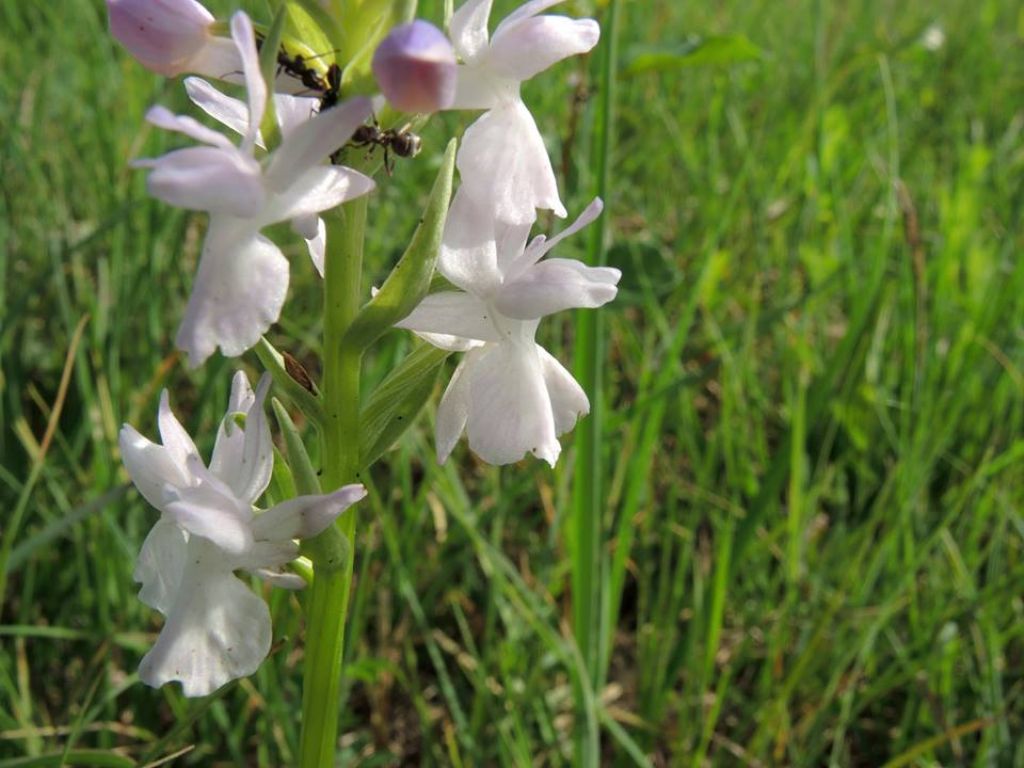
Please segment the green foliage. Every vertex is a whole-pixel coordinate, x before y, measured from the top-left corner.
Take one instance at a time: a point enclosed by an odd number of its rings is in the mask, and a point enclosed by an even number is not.
[[[332,43],[332,37],[337,37],[337,21],[327,14],[321,6],[312,0],[300,0],[285,2],[281,7],[284,11],[289,42],[293,40],[305,48],[304,58],[309,61],[309,66],[318,69],[324,75],[330,65],[335,63],[335,50],[336,44]]]
[[[729,65],[759,59],[763,52],[746,35],[713,35],[708,37],[692,36],[682,42],[656,45],[636,46],[627,54],[624,74],[629,76],[689,67],[712,65]]]
[[[361,466],[368,467],[377,461],[412,425],[435,389],[442,366],[450,353],[423,343],[391,370],[386,377],[374,390],[361,411],[361,447],[360,452]]]
[[[311,495],[321,493],[322,491],[302,437],[284,406],[276,398],[272,398],[271,405],[286,453],[285,460],[282,464],[287,469],[294,491],[290,496],[283,496],[281,500],[300,495]],[[278,459],[279,454],[275,454],[275,476],[278,472]]]
[[[623,65],[633,45],[686,35],[746,37],[765,55],[715,66],[655,69],[620,81],[608,205],[609,262],[628,270],[621,299],[604,310],[606,422],[600,456],[606,476],[599,543],[609,562],[600,643],[608,674],[592,689],[572,643],[570,575],[563,535],[578,452],[570,436],[557,473],[535,460],[501,470],[481,465],[461,445],[444,467],[436,465],[429,418],[443,385],[435,383],[425,414],[368,473],[356,556],[340,765],[569,765],[579,716],[598,723],[602,764],[733,765],[1020,765],[1024,679],[1024,472],[1024,278],[1021,13],[1014,3],[992,0],[889,4],[799,2],[624,2],[622,24]],[[175,409],[208,457],[236,362],[218,358],[191,374],[171,352],[202,239],[204,219],[152,202],[126,160],[183,146],[180,138],[141,127],[152,102],[184,110],[182,90],[142,70],[108,39],[103,4],[93,0],[55,4],[0,0],[0,254],[0,526],[6,533],[19,496],[29,498],[13,544],[0,623],[0,758],[28,765],[144,764],[181,752],[170,765],[294,765],[304,634],[298,595],[270,590],[275,649],[260,672],[199,702],[141,686],[134,673],[161,620],[137,600],[133,561],[156,513],[123,484],[116,434],[125,421],[154,437],[158,392],[169,386]],[[553,154],[570,213],[589,202],[595,59],[562,64],[523,89]],[[437,173],[444,145],[472,116],[444,114],[423,129],[424,154],[400,163],[371,200],[367,268],[377,285],[390,272]],[[287,316],[270,336],[315,375],[321,285],[296,238]],[[405,334],[391,333],[367,353],[363,409],[409,349]],[[78,321],[87,315],[57,429],[33,483],[29,483]],[[574,336],[568,319],[542,326],[543,343],[562,361],[571,360]],[[946,42],[933,51],[921,43],[930,24],[941,25]],[[311,420],[291,409],[295,429],[315,445]],[[584,245],[568,241],[559,255],[580,256]],[[565,3],[570,13],[603,3]],[[495,19],[516,3],[496,2]]]

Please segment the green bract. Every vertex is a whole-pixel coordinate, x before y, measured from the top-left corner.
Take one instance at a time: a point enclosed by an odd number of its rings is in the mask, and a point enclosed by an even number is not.
[[[410,313],[429,291],[446,219],[452,188],[456,142],[452,139],[447,148],[423,216],[408,247],[378,292],[360,311],[346,333],[345,343],[364,350],[387,330]]]
[[[404,434],[429,398],[436,383],[442,366],[450,352],[424,344],[415,349],[387,376],[370,397],[360,414],[360,466],[366,467],[372,464]]]

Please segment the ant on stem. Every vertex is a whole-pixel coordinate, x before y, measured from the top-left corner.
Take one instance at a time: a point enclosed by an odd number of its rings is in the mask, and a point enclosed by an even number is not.
[[[421,151],[422,142],[419,136],[409,130],[410,125],[406,125],[399,129],[381,129],[374,116],[373,124],[365,124],[357,128],[348,144],[340,149],[331,156],[332,163],[339,164],[341,154],[347,147],[369,147],[371,152],[377,147],[382,147],[384,151],[384,166],[388,176],[392,174],[394,167],[391,154],[404,158],[413,158]]]

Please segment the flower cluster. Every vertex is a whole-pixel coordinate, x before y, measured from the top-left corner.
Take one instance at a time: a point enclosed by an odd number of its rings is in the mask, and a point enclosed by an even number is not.
[[[299,555],[295,540],[315,536],[367,492],[361,485],[348,485],[331,494],[294,497],[260,513],[253,506],[269,485],[273,464],[273,450],[263,407],[271,379],[265,374],[254,394],[243,372],[234,376],[227,413],[221,423],[209,465],[204,464],[192,439],[171,412],[166,390],[161,396],[158,421],[162,444],[153,443],[127,424],[119,436],[123,461],[137,489],[162,515],[144,542],[134,574],[141,586],[140,599],[167,617],[157,642],[140,663],[140,679],[154,687],[177,679],[188,696],[206,695],[232,679],[253,673],[270,650],[271,620],[266,604],[233,574],[239,570],[248,571],[280,587],[302,588],[302,578],[281,569]]]
[[[208,213],[209,221],[196,279],[176,340],[193,367],[202,364],[217,348],[232,357],[253,346],[280,314],[288,288],[289,266],[280,248],[260,232],[269,225],[287,220],[306,241],[315,268],[322,274],[326,229],[318,214],[374,189],[372,179],[346,167],[324,163],[371,115],[370,99],[354,98],[318,113],[316,99],[283,94],[272,95],[282,143],[269,153],[260,130],[269,97],[260,72],[255,33],[248,17],[240,11],[230,20],[231,39],[212,36],[213,17],[194,0],[108,0],[112,32],[148,67],[168,76],[190,71],[214,76],[241,73],[248,99],[231,98],[196,76],[185,80],[188,96],[204,112],[242,136],[238,145],[193,119],[156,106],[146,116],[153,125],[188,136],[201,144],[133,163],[149,171],[146,187],[153,196],[175,206]],[[120,440],[123,461],[137,489],[162,515],[143,544],[135,572],[142,600],[167,618],[157,642],[140,664],[140,679],[155,687],[177,679],[188,696],[207,695],[228,681],[254,673],[270,649],[271,623],[267,604],[234,575],[247,570],[273,585],[295,589],[305,586],[300,577],[283,569],[298,556],[297,540],[317,535],[366,492],[362,485],[348,485],[330,494],[294,497],[260,513],[253,507],[269,484],[273,463],[269,429],[263,412],[270,379],[265,375],[254,395],[243,373],[234,378],[229,408],[220,427],[209,467],[203,464],[193,442],[169,410],[167,392],[162,395],[158,420],[163,445],[152,443],[126,424]]]
[[[203,212],[209,219],[194,285],[175,340],[194,368],[218,350],[233,357],[254,346],[281,314],[288,290],[289,264],[280,247],[262,233],[272,224],[287,221],[306,242],[314,266],[322,277],[328,246],[321,213],[373,190],[371,178],[335,162],[339,148],[395,138],[399,132],[380,129],[373,114],[387,100],[395,110],[424,114],[443,109],[484,110],[464,134],[455,162],[462,180],[444,220],[436,215],[433,262],[454,289],[426,295],[398,324],[440,348],[466,353],[441,400],[437,416],[437,454],[444,463],[464,432],[472,451],[493,464],[516,462],[529,452],[554,465],[561,449],[558,438],[589,410],[588,397],[566,369],[534,340],[541,318],[564,309],[598,307],[615,298],[620,273],[546,254],[601,213],[603,203],[596,198],[574,223],[552,238],[529,236],[540,209],[567,216],[539,128],[520,97],[520,84],[568,56],[591,50],[600,36],[596,22],[541,14],[561,0],[530,0],[487,33],[492,0],[466,0],[450,20],[450,38],[422,20],[396,27],[377,46],[371,66],[383,98],[341,97],[342,69],[312,70],[302,56],[277,51],[278,77],[269,89],[260,71],[260,40],[248,16],[239,11],[230,19],[230,39],[214,34],[221,28],[197,0],[107,0],[112,33],[147,67],[168,77],[190,72],[244,84],[245,100],[230,97],[199,76],[184,80],[192,104],[241,137],[237,142],[191,118],[156,105],[146,115],[148,122],[199,143],[133,164],[148,171],[149,194],[173,206]],[[143,545],[135,572],[141,599],[167,617],[158,641],[141,662],[140,678],[152,686],[180,680],[186,695],[207,695],[227,681],[252,673],[269,651],[271,632],[268,606],[235,575],[246,571],[278,586],[298,588],[305,582],[284,567],[298,556],[298,540],[319,534],[366,491],[352,484],[332,493],[294,497],[260,512],[255,506],[268,487],[274,460],[264,409],[270,378],[264,375],[254,394],[242,373],[238,373],[209,465],[204,464],[192,440],[170,411],[166,391],[161,398],[158,420],[162,444],[153,443],[126,424],[119,440],[125,467],[142,496],[162,514]],[[270,103],[276,119],[275,147],[261,131]]]
[[[267,89],[260,72],[253,28],[245,13],[236,13],[231,22],[232,37],[241,61],[248,97],[247,105],[225,96],[201,79],[190,80],[189,94],[200,107],[243,135],[239,146],[187,116],[177,116],[160,106],[152,108],[146,118],[157,127],[182,133],[206,145],[172,151],[160,158],[135,161],[136,167],[149,168],[148,187],[150,194],[172,205],[210,213],[210,220],[195,283],[176,341],[194,367],[200,365],[219,347],[226,356],[237,356],[254,345],[280,315],[289,282],[288,262],[278,246],[260,234],[261,228],[290,219],[309,242],[314,262],[322,269],[324,229],[316,214],[371,191],[374,185],[370,178],[345,167],[324,164],[325,158],[345,144],[372,112],[369,99],[357,98],[316,114],[311,109],[307,99],[278,95],[277,106],[284,141],[260,163],[254,151],[262,143],[259,130],[267,103]]]
[[[557,436],[571,430],[579,416],[589,412],[588,398],[569,372],[534,340],[540,318],[562,309],[599,307],[614,298],[620,274],[617,269],[589,267],[576,260],[541,259],[560,241],[597,217],[603,205],[596,199],[570,228],[548,241],[543,235],[527,242],[539,208],[565,216],[553,170],[536,123],[520,97],[521,83],[566,57],[590,50],[599,39],[597,22],[539,14],[559,0],[530,0],[500,23],[491,38],[487,30],[492,0],[467,0],[453,16],[450,29],[453,46],[461,59],[453,108],[487,110],[466,131],[456,159],[462,183],[455,196],[446,225],[438,267],[443,275],[460,290],[429,295],[400,325],[415,331],[436,347],[467,352],[443,396],[437,415],[436,436],[438,459],[444,463],[464,430],[472,451],[494,465],[518,461],[530,452],[554,466],[561,449]]]

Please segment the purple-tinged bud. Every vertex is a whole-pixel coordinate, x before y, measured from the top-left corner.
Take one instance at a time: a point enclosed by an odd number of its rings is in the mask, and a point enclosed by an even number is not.
[[[416,20],[394,28],[376,49],[372,62],[372,69],[384,96],[399,111],[411,113],[428,113],[450,107],[454,101],[456,82],[456,63],[454,51],[446,36],[435,26],[423,20]]]
[[[174,76],[190,70],[190,65],[211,40],[210,26],[215,20],[208,10],[196,0],[107,0],[111,33],[137,60],[149,69],[165,76]]]

